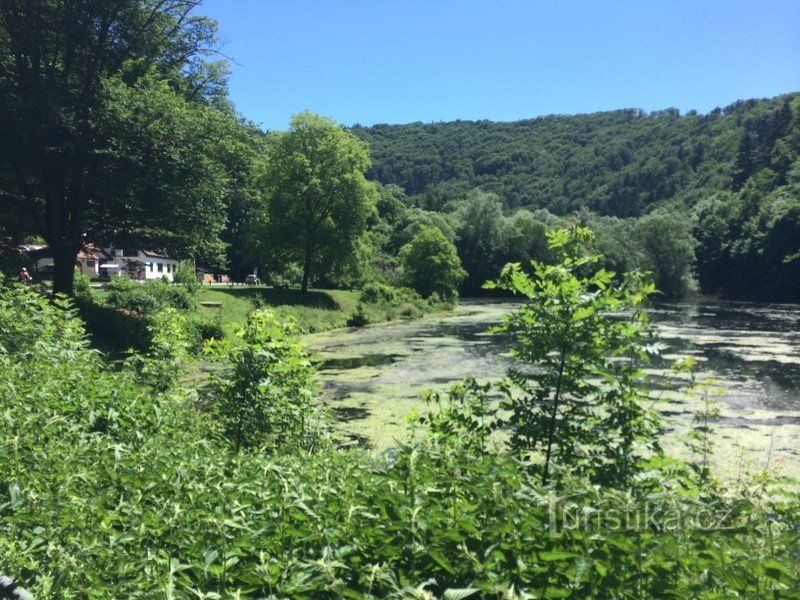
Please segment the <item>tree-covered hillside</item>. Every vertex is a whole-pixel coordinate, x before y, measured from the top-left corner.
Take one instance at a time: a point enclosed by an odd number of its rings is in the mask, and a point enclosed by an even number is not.
[[[447,201],[477,187],[502,196],[508,208],[528,206],[562,214],[585,207],[600,213],[624,217],[641,215],[651,204],[673,199],[696,200],[698,191],[732,189],[760,168],[770,166],[784,181],[791,162],[797,158],[797,131],[800,124],[800,94],[789,94],[772,99],[740,101],[702,116],[694,112],[681,116],[675,108],[648,114],[634,109],[575,116],[550,116],[508,123],[485,121],[355,127],[352,131],[370,143],[373,164],[370,176],[384,184],[397,184],[420,205],[433,210],[447,209]],[[747,157],[737,161],[743,146]]]
[[[352,131],[370,144],[373,162],[369,176],[385,185],[393,185],[405,204],[432,222],[436,212],[446,236],[450,232],[469,276],[461,291],[472,294],[506,262],[545,256],[538,250],[544,231],[558,222],[580,220],[594,229],[609,266],[619,272],[639,268],[652,272],[665,297],[678,298],[691,288],[738,298],[800,302],[800,92],[771,99],[740,101],[702,116],[670,109],[649,114],[634,109],[575,116],[551,116],[511,123],[464,122],[356,127]]]

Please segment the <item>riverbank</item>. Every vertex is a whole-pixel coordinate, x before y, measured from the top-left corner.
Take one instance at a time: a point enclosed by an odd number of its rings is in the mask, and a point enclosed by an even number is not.
[[[379,288],[394,291],[395,295],[387,299],[385,295],[375,298],[373,294],[365,298],[363,292],[358,290],[314,289],[304,292],[296,289],[274,288],[263,286],[210,286],[199,288],[198,297],[200,314],[207,318],[221,321],[227,333],[243,326],[254,307],[271,309],[281,318],[291,317],[295,320],[299,331],[304,334],[328,331],[350,326],[354,324],[371,324],[414,319],[426,314],[448,312],[452,307],[447,304],[424,299],[408,289],[401,290],[384,286]]]
[[[668,346],[663,356],[649,369],[656,406],[665,422],[664,444],[670,454],[690,459],[684,441],[694,416],[704,407],[703,391],[687,394],[674,390],[675,383],[689,383],[666,377],[665,368],[675,358],[690,357],[697,361],[696,379],[724,390],[715,400],[722,416],[713,426],[716,448],[712,460],[720,477],[735,479],[739,470],[779,469],[781,473],[800,476],[800,360],[792,348],[800,347],[800,339],[793,328],[800,314],[800,307],[707,302],[662,306],[651,313],[659,333]],[[335,429],[347,443],[382,451],[393,446],[408,433],[408,416],[426,410],[422,396],[426,389],[445,390],[453,383],[470,375],[483,382],[500,380],[512,364],[506,340],[486,332],[519,304],[504,301],[464,300],[452,314],[410,322],[308,335],[306,341],[320,363],[321,402],[335,419]]]
[[[294,318],[298,331],[303,334],[333,330],[347,326],[417,318],[425,314],[447,312],[453,306],[433,299],[424,299],[411,290],[372,284],[366,286],[364,291],[319,289],[302,290],[259,286],[202,286],[192,293],[181,286],[173,286],[159,281],[144,283],[129,282],[111,289],[86,288],[79,293],[77,302],[95,347],[112,357],[121,357],[131,348],[145,352],[149,345],[148,329],[152,316],[163,308],[172,307],[186,314],[197,351],[202,345],[202,341],[211,337],[219,339],[231,338],[247,321],[248,315],[256,308],[269,308],[281,319]]]

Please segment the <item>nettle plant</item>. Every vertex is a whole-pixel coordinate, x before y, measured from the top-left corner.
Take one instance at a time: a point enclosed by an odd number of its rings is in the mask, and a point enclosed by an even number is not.
[[[497,281],[487,283],[487,289],[505,289],[528,299],[518,312],[509,315],[497,330],[509,334],[516,343],[512,353],[522,364],[511,370],[502,387],[505,397],[500,425],[511,426],[510,448],[547,484],[556,468],[564,468],[607,485],[626,485],[642,460],[660,450],[657,441],[658,420],[649,406],[642,367],[658,349],[642,305],[655,290],[653,283],[640,273],[630,273],[621,278],[599,266],[600,256],[589,249],[595,238],[589,229],[576,226],[547,233],[550,249],[559,258],[555,265],[532,261],[532,276],[523,271],[519,264],[506,265]]]
[[[232,370],[228,378],[221,384],[216,399],[217,408],[224,434],[233,444],[236,450],[287,446],[310,450],[320,441],[320,427],[312,406],[315,370],[303,345],[297,337],[295,322],[291,319],[279,320],[270,310],[257,310],[250,315],[247,326],[240,332],[238,341],[230,351],[229,358]]]

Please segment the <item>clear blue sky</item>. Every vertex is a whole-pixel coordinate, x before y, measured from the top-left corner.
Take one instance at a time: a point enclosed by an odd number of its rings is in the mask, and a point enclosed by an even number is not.
[[[768,97],[800,90],[800,0],[288,0],[205,0],[197,12],[218,20],[223,52],[234,59],[229,90],[238,111],[267,130],[287,129],[291,115],[306,109],[332,118],[343,125],[445,121],[464,119],[514,120],[548,114],[573,114],[625,108],[657,110],[669,107],[706,112],[739,99]]]

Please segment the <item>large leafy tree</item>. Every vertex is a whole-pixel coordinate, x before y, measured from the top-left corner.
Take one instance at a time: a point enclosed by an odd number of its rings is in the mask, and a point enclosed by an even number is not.
[[[307,290],[311,275],[323,275],[351,260],[366,229],[368,217],[374,212],[377,193],[375,184],[367,181],[364,175],[370,164],[367,145],[328,118],[304,112],[293,117],[289,131],[273,133],[255,182],[263,191],[265,198],[260,246],[268,264],[282,268],[292,264],[299,265],[302,270],[302,290]]]
[[[218,130],[212,133],[214,117],[193,104],[224,105],[224,68],[204,61],[214,42],[214,23],[189,13],[199,3],[193,0],[4,0],[0,6],[0,127],[5,137],[0,153],[0,193],[2,216],[13,212],[25,214],[26,233],[42,234],[54,253],[54,291],[72,293],[74,261],[87,233],[109,239],[120,232],[146,239],[150,244],[183,250],[208,247],[215,239],[215,222],[221,225],[225,170],[210,164],[207,141],[219,139]]]
[[[656,286],[667,299],[673,300],[682,298],[690,288],[692,281],[692,265],[695,259],[695,242],[692,236],[690,223],[679,214],[670,214],[663,212],[655,212],[641,218],[636,222],[635,229],[640,241],[640,246],[644,251],[646,268],[651,272]]]
[[[426,298],[435,292],[444,299],[450,299],[456,296],[458,287],[467,276],[467,272],[463,269],[455,247],[437,227],[423,227],[415,237],[399,251],[399,261],[403,269],[405,282]]]

